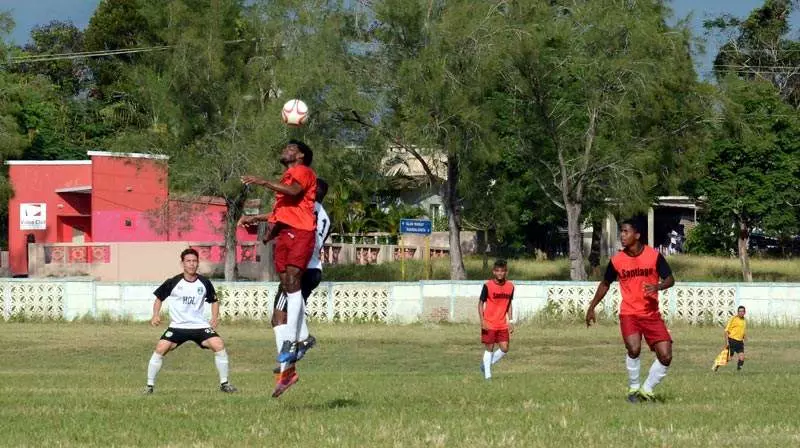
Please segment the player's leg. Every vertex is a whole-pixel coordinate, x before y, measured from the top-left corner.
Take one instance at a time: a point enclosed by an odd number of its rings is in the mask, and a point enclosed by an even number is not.
[[[637,323],[636,317],[630,316],[620,316],[620,327],[623,339],[626,349],[626,356],[625,363],[628,376],[628,400],[634,402],[638,400],[638,392],[640,388],[640,371],[641,363],[640,356],[642,335]]]
[[[153,393],[156,378],[162,366],[164,356],[170,351],[177,347],[178,344],[168,339],[172,336],[172,331],[168,328],[162,336],[162,338],[158,341],[149,361],[147,372],[147,380],[146,387],[144,392],[147,394]]]
[[[737,371],[743,370],[742,369],[745,359],[744,341],[740,341],[737,345],[736,350],[738,353]]]
[[[300,290],[300,279],[302,274],[302,270],[296,266],[286,266],[285,282],[282,286],[286,293],[286,329],[283,342],[280,353],[278,357],[278,362],[292,362],[296,361],[297,342],[301,324],[303,308],[303,301],[302,294]]]
[[[648,344],[656,354],[656,359],[651,366],[648,376],[643,385],[642,392],[643,397],[650,399],[654,398],[653,393],[654,389],[664,378],[672,361],[672,342],[671,337],[662,318],[659,316],[655,318],[647,319],[643,324],[644,336]]]
[[[495,334],[494,330],[486,329],[481,329],[481,341],[484,345],[485,349],[482,360],[481,369],[486,380],[491,379],[492,376],[491,371],[492,358],[495,347]]]
[[[309,332],[307,323],[306,308],[308,299],[320,283],[322,276],[322,271],[319,269],[308,269],[303,272],[301,279],[301,292],[303,299],[303,309],[301,313],[302,318],[299,336],[299,342],[297,356],[298,360],[302,359],[307,351],[315,346],[316,340]]]
[[[225,348],[223,339],[215,333],[213,329],[206,329],[212,331],[214,335],[204,339],[200,342],[200,346],[204,348],[209,349],[214,353],[214,361],[219,375],[220,391],[228,393],[236,392],[237,390],[233,385],[229,383],[229,360],[227,352]],[[211,335],[211,333],[206,334]]]
[[[498,348],[493,352],[492,359],[492,364],[495,364],[500,361],[503,357],[509,350],[509,335],[508,330],[498,331]]]

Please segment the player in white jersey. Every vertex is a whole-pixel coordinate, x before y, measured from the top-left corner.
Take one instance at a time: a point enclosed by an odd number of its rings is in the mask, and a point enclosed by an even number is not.
[[[194,249],[188,248],[181,253],[183,273],[166,280],[154,293],[155,297],[151,325],[156,326],[161,324],[160,313],[163,302],[169,299],[170,324],[157,343],[148,365],[146,394],[153,394],[155,381],[165,355],[187,341],[192,341],[204,349],[211,349],[215,355],[215,364],[219,373],[220,391],[227,393],[237,392],[236,388],[228,382],[229,363],[223,340],[216,332],[219,316],[219,304],[213,284],[205,277],[197,274],[199,259],[198,252]],[[205,303],[211,303],[211,322],[207,321],[204,314]]]
[[[309,297],[322,280],[322,262],[320,256],[324,243],[331,231],[331,221],[322,204],[328,190],[328,184],[322,179],[318,178],[315,205],[316,226],[314,251],[311,259],[301,278],[301,291],[303,299],[301,318],[297,330],[297,346],[289,350],[289,356],[278,360],[283,362],[293,363],[301,359],[309,349],[315,345],[316,339],[309,333],[305,317],[305,308]],[[280,289],[276,296],[275,310],[286,310],[286,296]],[[280,366],[273,370],[277,374],[280,370]]]

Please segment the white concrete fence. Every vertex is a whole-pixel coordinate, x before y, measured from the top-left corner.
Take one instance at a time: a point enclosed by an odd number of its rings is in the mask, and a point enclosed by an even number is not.
[[[478,281],[426,281],[411,283],[322,283],[309,300],[308,313],[312,319],[323,321],[373,321],[391,323],[404,323],[425,320],[460,322],[474,321],[477,316],[476,303],[483,283]],[[108,283],[77,279],[40,280],[32,279],[5,279],[0,282],[2,319],[61,319],[70,320],[82,317],[146,320],[150,317],[156,283]],[[800,283],[681,283],[661,295],[662,312],[666,320],[694,324],[721,323],[734,313],[738,305],[746,305],[751,320],[781,325],[800,325]],[[516,316],[521,319],[538,318],[560,320],[580,320],[596,288],[596,282],[532,282],[520,281],[516,283],[514,306]],[[215,282],[221,300],[223,317],[229,319],[268,320],[270,316],[277,283]],[[619,305],[619,293],[615,283],[599,311],[613,317]]]

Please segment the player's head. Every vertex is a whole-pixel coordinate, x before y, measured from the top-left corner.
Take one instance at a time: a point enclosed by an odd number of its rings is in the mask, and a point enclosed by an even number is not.
[[[181,261],[183,266],[184,274],[195,275],[197,271],[199,262],[199,254],[195,249],[191,248],[187,248],[181,252]]]
[[[285,165],[290,165],[298,162],[306,166],[311,166],[313,159],[313,152],[310,147],[300,140],[291,139],[284,148],[281,155],[280,162]]]
[[[328,191],[328,185],[326,181],[320,178],[317,178],[316,202],[322,203]]]
[[[746,309],[745,306],[739,306],[737,309],[737,315],[742,318],[744,317],[746,313]]]
[[[497,259],[494,263],[492,272],[495,280],[499,282],[505,281],[507,273],[507,264],[506,260],[502,259]]]
[[[621,223],[620,230],[620,239],[624,248],[630,248],[639,243],[641,236],[641,228],[639,223],[633,219],[626,219]]]

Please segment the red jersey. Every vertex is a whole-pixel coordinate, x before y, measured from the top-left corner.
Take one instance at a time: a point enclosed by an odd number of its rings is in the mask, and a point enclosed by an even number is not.
[[[485,326],[491,330],[503,330],[508,329],[508,324],[506,316],[514,294],[514,286],[512,282],[507,280],[501,285],[494,280],[489,280],[484,284],[480,299],[485,305],[483,314]]]
[[[662,255],[650,246],[644,245],[641,253],[634,257],[629,255],[622,251],[613,256],[609,262],[604,278],[609,283],[619,280],[622,299],[620,310],[620,315],[648,316],[659,313],[658,293],[646,294],[644,290],[645,284],[658,284],[659,278],[664,279],[672,275],[671,269]]]
[[[273,210],[268,219],[270,223],[282,223],[296,229],[313,231],[316,227],[316,220],[314,209],[317,181],[316,173],[310,168],[304,165],[296,165],[287,169],[279,182],[285,185],[291,185],[296,181],[302,188],[304,193],[295,197],[288,196],[281,193],[276,193],[276,198]]]

